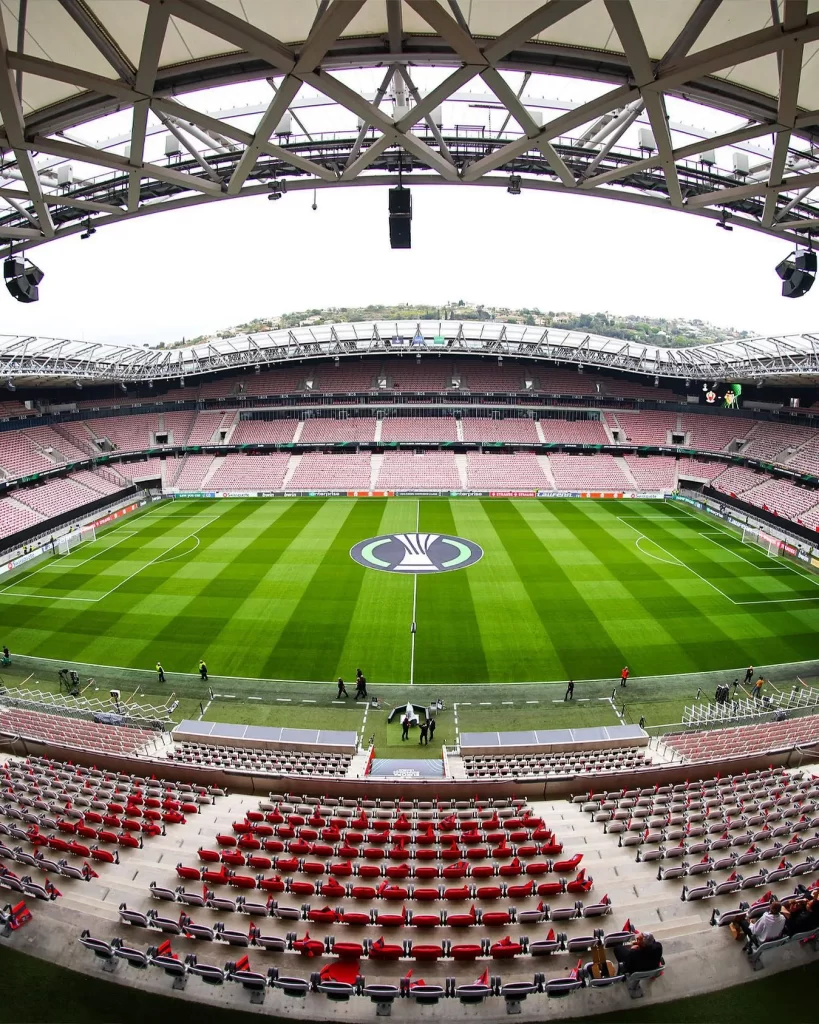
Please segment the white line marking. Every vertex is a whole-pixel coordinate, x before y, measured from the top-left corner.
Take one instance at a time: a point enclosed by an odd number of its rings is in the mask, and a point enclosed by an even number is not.
[[[739,603],[723,592],[723,591],[685,563],[678,559],[675,563],[670,561],[669,564],[677,564],[690,572],[714,590],[721,596],[735,605]],[[664,547],[629,524],[625,523],[628,528],[639,534],[638,538],[644,538],[652,543],[672,559],[677,557],[667,551]],[[644,554],[649,557],[652,557],[659,561],[666,561],[641,549],[636,541],[635,546]]]
[[[43,565],[28,574],[22,574],[6,587],[0,590],[1,595],[20,583],[26,582],[43,570],[47,568],[60,570],[65,568],[70,569],[78,568],[99,555],[109,551],[123,541],[135,535],[136,531],[132,531],[106,547],[99,550],[87,558],[77,563],[66,565],[66,558],[71,556],[64,556],[58,560],[51,556],[47,556]]]
[[[730,532],[728,528],[722,527],[718,524],[712,524],[685,508],[680,508],[686,515],[703,525],[711,525],[715,527],[717,531],[733,539],[737,538],[736,534]],[[805,574],[796,567],[783,560],[782,565],[786,568],[815,585],[819,587],[819,580],[813,576]],[[769,554],[767,557],[772,558]]]
[[[416,632],[415,632],[417,621],[416,615],[417,601],[417,587],[418,575],[416,572],[413,576],[413,598],[411,628],[411,652],[410,675],[410,686],[414,685],[414,664],[416,640]],[[420,513],[420,498],[416,502],[416,535],[419,531]]]

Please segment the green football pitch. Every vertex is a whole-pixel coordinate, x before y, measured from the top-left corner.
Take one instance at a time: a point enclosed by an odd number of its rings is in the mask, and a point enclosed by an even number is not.
[[[634,676],[694,672],[752,664],[779,664],[816,657],[819,622],[819,579],[800,563],[773,558],[721,524],[675,502],[505,499],[313,499],[187,500],[161,503],[100,533],[96,540],[5,579],[0,588],[1,639],[17,654],[89,664],[151,669],[159,659],[167,671],[194,673],[201,656],[216,675],[295,681],[350,679],[360,664],[372,683],[502,683],[615,678],[626,663]],[[365,568],[351,559],[350,548],[369,537],[417,530],[465,537],[481,546],[484,558],[465,569],[417,577]]]

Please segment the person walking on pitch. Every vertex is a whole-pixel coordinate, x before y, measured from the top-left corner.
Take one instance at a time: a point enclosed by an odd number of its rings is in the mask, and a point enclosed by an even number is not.
[[[621,673],[621,687],[626,687],[629,676],[629,669],[627,665],[625,665]]]
[[[199,669],[200,677],[202,681],[208,681],[208,672],[206,664],[204,659],[200,659],[199,665]]]
[[[158,675],[158,682],[163,683],[166,681],[163,667],[159,661],[156,664],[156,668]]]
[[[434,734],[436,727],[436,723],[435,718],[429,718],[429,740],[431,743],[434,739]]]
[[[405,714],[401,720],[402,730],[402,741],[408,740],[408,734],[410,722],[408,714]]]
[[[749,684],[753,678],[754,670],[752,665],[746,669],[744,680],[744,684]]]
[[[564,697],[564,702],[568,700],[573,700],[574,685],[574,681],[570,680],[568,682],[566,693]]]
[[[363,674],[360,668],[357,669],[356,682],[356,688],[355,697],[367,698],[366,682],[366,678]]]
[[[421,744],[428,745],[428,738],[429,722],[425,719],[420,725],[419,745]]]
[[[340,699],[343,695],[346,699],[349,695],[347,691],[342,678],[338,676],[337,683],[338,690],[337,693],[337,699]]]

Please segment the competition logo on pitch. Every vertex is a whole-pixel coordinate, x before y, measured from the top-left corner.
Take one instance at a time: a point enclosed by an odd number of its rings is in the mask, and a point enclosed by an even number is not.
[[[449,535],[430,533],[404,533],[384,535],[359,542],[350,551],[351,557],[361,565],[381,571],[405,574],[433,574],[465,568],[478,562],[483,556],[483,551],[479,545],[463,538]]]

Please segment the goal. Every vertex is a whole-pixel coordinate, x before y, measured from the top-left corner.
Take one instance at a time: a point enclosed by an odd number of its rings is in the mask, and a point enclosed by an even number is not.
[[[59,556],[64,556],[69,554],[78,546],[82,543],[96,540],[96,535],[94,526],[88,526],[68,533],[57,539],[56,554]]]
[[[742,542],[746,544],[751,544],[760,547],[772,558],[778,557],[782,546],[780,542],[763,531],[747,526],[743,526],[742,538]]]

